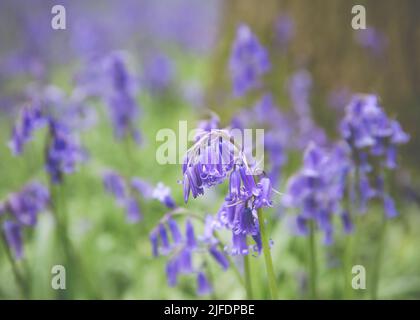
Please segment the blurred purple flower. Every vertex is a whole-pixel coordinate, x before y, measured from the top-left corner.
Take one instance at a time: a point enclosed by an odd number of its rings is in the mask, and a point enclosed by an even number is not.
[[[51,118],[49,121],[49,141],[46,153],[46,160],[45,167],[50,176],[52,183],[57,184],[62,182],[63,176],[65,174],[69,174],[74,172],[77,164],[83,162],[87,157],[86,151],[81,146],[78,140],[63,123],[61,123]]]
[[[236,96],[241,96],[251,89],[256,88],[260,86],[260,77],[270,69],[270,65],[267,50],[261,46],[258,40],[247,25],[242,24],[238,27],[235,40],[233,44],[229,64],[229,68],[233,84],[233,91]]]
[[[203,272],[199,272],[197,276],[197,294],[200,295],[204,295],[208,294],[212,292],[212,290],[211,286],[204,273]]]
[[[23,257],[23,248],[22,229],[24,226],[28,226],[32,227],[36,225],[38,214],[45,210],[49,204],[49,194],[48,189],[38,182],[32,182],[25,185],[19,192],[9,194],[5,201],[0,204],[0,215],[8,215],[3,224],[3,232],[10,249],[14,252],[15,259],[19,259]]]
[[[376,29],[372,27],[367,27],[369,28],[358,30],[356,32],[356,36],[355,38],[357,43],[364,48],[371,54],[376,57],[382,55],[388,44],[388,40],[385,34]]]
[[[321,148],[312,142],[307,148],[304,155],[303,165],[299,172],[292,176],[287,183],[287,191],[283,198],[283,203],[285,206],[297,209],[296,226],[300,234],[304,234],[308,231],[307,224],[311,219],[324,233],[324,244],[331,244],[333,240],[333,224],[332,220],[333,214],[341,214],[341,202],[345,195],[347,176],[351,167],[350,160],[344,146],[338,145],[331,150],[326,150]],[[345,231],[350,232],[352,229],[350,220],[345,215],[343,222]]]
[[[124,178],[117,173],[113,171],[108,171],[110,172],[106,172],[103,176],[103,183],[106,191],[114,196],[117,201],[120,205],[123,205],[127,194]]]
[[[172,85],[174,78],[175,68],[170,58],[163,54],[158,53],[150,56],[144,63],[144,67],[143,71],[142,80],[143,85],[147,88],[153,93],[159,93],[168,89]]]
[[[276,41],[279,46],[284,50],[287,49],[288,45],[295,35],[295,27],[294,20],[287,14],[281,14],[277,19],[275,25],[275,31]]]
[[[29,107],[25,107],[21,110],[19,118],[13,129],[11,139],[9,143],[9,147],[14,155],[18,155],[22,154],[24,146],[32,137],[34,131],[40,128],[46,124],[46,122],[38,105],[34,105]]]
[[[13,253],[16,260],[20,260],[23,256],[23,241],[22,237],[21,226],[17,223],[10,220],[6,220],[3,224],[3,228],[4,236],[8,245],[10,249]]]
[[[137,121],[139,117],[139,107],[136,102],[136,99],[131,91],[132,83],[133,80],[131,76],[128,72],[122,55],[118,53],[114,53],[105,58],[105,67],[108,78],[110,82],[110,88],[109,92],[105,92],[106,100],[109,109],[109,113],[114,129],[114,133],[117,138],[121,139],[130,137],[134,139],[137,143],[141,142],[140,132],[137,128]]]

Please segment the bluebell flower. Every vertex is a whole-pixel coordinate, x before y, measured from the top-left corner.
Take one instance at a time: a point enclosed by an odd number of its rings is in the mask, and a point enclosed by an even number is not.
[[[113,171],[107,171],[103,176],[103,183],[106,191],[113,195],[116,199],[119,204],[123,205],[125,199],[127,194],[126,185],[123,177],[121,176],[117,173]]]
[[[13,252],[14,257],[16,260],[20,260],[23,256],[23,241],[22,237],[21,226],[17,223],[10,220],[6,220],[3,224],[3,228],[4,236],[6,240],[7,244],[12,252]]]
[[[173,218],[169,218],[168,221],[168,225],[171,233],[172,239],[175,244],[179,244],[183,242],[183,238],[180,230],[177,223]]]
[[[186,244],[188,248],[193,249],[197,246],[197,244],[196,240],[193,226],[190,220],[187,220],[186,225]]]
[[[345,195],[347,179],[351,166],[345,147],[341,145],[336,146],[330,150],[323,149],[312,142],[305,151],[302,168],[294,175],[289,179],[285,196],[283,198],[283,204],[287,207],[295,208],[297,210],[296,223],[297,230],[301,234],[307,234],[308,229],[307,226],[308,222],[312,220],[315,224],[324,234],[324,244],[331,244],[333,240],[333,224],[332,220],[333,216],[341,213],[341,203]],[[349,232],[351,231],[349,217],[344,214],[343,219],[344,229]]]
[[[129,223],[136,223],[140,221],[142,219],[142,215],[136,198],[132,197],[130,197],[125,200],[125,206],[127,219]]]
[[[233,84],[233,91],[236,96],[241,96],[251,89],[256,88],[260,86],[260,77],[270,69],[270,65],[267,50],[263,47],[247,25],[240,25],[237,30],[236,38],[233,44],[229,64],[229,68]]]
[[[275,40],[280,47],[281,49],[286,50],[290,42],[293,38],[295,34],[295,26],[294,21],[290,16],[286,14],[282,14],[276,19],[275,26]]]
[[[0,215],[6,215],[6,219],[3,224],[3,230],[5,238],[9,247],[14,254],[15,258],[19,259],[23,257],[23,242],[22,233],[23,227],[33,227],[36,225],[38,214],[47,209],[50,199],[48,189],[38,182],[32,182],[27,184],[18,192],[8,195],[4,202],[0,203]]]
[[[42,184],[35,182],[27,184],[20,192],[10,194],[6,202],[6,207],[9,212],[13,215],[20,224],[30,226],[34,226],[37,221],[37,217],[38,213],[44,210],[48,206],[49,202],[49,192]]]
[[[176,285],[179,274],[193,274],[201,272],[205,263],[197,264],[195,262],[199,256],[203,256],[206,252],[221,266],[224,271],[229,267],[229,262],[224,253],[216,248],[220,244],[214,235],[216,221],[210,215],[206,219],[205,231],[203,235],[196,236],[193,223],[188,217],[185,222],[185,235],[181,234],[180,228],[172,215],[178,211],[174,210],[164,216],[156,227],[149,235],[152,247],[152,252],[154,256],[163,255],[168,257],[166,268],[167,280],[170,286]],[[170,238],[167,230],[170,230]]]
[[[49,143],[46,152],[46,160],[45,167],[50,176],[51,181],[56,184],[61,183],[64,174],[69,174],[74,172],[77,164],[83,162],[86,158],[86,153],[76,138],[64,124],[53,119],[49,119]]]
[[[138,143],[141,142],[140,132],[137,128],[137,122],[139,115],[139,108],[131,91],[132,83],[131,77],[128,73],[123,57],[119,54],[113,52],[106,60],[106,68],[111,84],[109,92],[106,92],[106,101],[109,108],[110,119],[111,119],[114,129],[114,134],[119,139],[131,137]]]
[[[215,246],[211,246],[209,249],[209,252],[211,255],[215,260],[223,269],[223,270],[227,270],[229,266],[229,262],[225,255],[218,250]]]
[[[388,40],[385,34],[378,30],[370,26],[368,28],[356,31],[356,38],[355,36],[356,41],[359,45],[367,50],[372,56],[377,57],[383,55],[386,48],[388,44]]]
[[[210,284],[207,278],[203,272],[199,272],[197,276],[197,294],[200,295],[204,295],[208,294],[212,292],[212,289]]]
[[[142,78],[142,82],[145,87],[149,89],[152,93],[156,93],[164,91],[168,89],[171,85],[174,79],[175,68],[170,58],[164,54],[158,53],[152,55],[147,59],[145,60],[144,65]]]
[[[397,149],[399,145],[407,143],[410,138],[408,134],[403,131],[399,123],[395,120],[388,117],[379,103],[378,96],[370,94],[368,95],[355,95],[349,104],[346,109],[346,114],[340,125],[340,130],[342,138],[346,141],[351,151],[355,169],[358,180],[357,192],[360,200],[359,207],[361,212],[365,212],[369,201],[375,198],[381,199],[384,203],[385,212],[387,217],[392,218],[397,214],[392,200],[389,195],[385,193],[383,176],[386,170],[395,170],[397,167]]]
[[[326,134],[315,122],[312,117],[310,101],[310,94],[312,87],[312,77],[308,70],[301,69],[293,73],[287,84],[290,98],[293,106],[295,131],[298,130],[296,145],[301,149],[305,149],[309,142],[312,141],[320,145],[325,145],[327,141]]]
[[[39,106],[35,104],[35,105],[29,107],[25,107],[21,110],[19,118],[12,131],[12,136],[8,144],[11,150],[14,155],[20,155],[23,151],[24,146],[32,137],[34,131],[44,126],[46,123]]]
[[[153,191],[152,197],[158,200],[168,208],[173,210],[176,206],[176,204],[174,200],[171,195],[171,191],[169,187],[165,186],[162,182],[159,182]]]

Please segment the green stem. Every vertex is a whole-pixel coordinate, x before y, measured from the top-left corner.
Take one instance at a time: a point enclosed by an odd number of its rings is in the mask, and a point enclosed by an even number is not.
[[[344,283],[343,285],[344,299],[352,299],[351,276],[350,278],[351,268],[351,264],[353,253],[353,236],[348,236],[346,237],[345,241],[345,247],[343,257],[343,277]]]
[[[310,221],[309,247],[309,262],[310,290],[311,298],[313,299],[317,299],[317,268],[316,253],[315,232],[315,226],[313,221]]]
[[[29,293],[27,289],[27,286],[23,277],[20,272],[15,260],[10,249],[8,245],[4,234],[2,232],[2,238],[6,253],[6,255],[12,268],[12,271],[14,275],[17,284],[21,293],[23,299],[29,299]]]
[[[383,251],[385,242],[385,237],[386,231],[387,221],[386,217],[383,217],[383,219],[380,230],[377,250],[375,256],[373,270],[371,292],[371,298],[376,301],[378,294],[379,284],[381,268]]]
[[[246,293],[247,299],[251,300],[253,299],[252,288],[251,276],[250,261],[250,255],[248,254],[243,256],[244,268],[245,281]]]
[[[270,292],[272,299],[278,299],[278,292],[277,288],[276,279],[274,272],[270,249],[269,243],[266,231],[263,215],[262,209],[258,209],[258,218],[261,237],[262,243],[262,248],[264,256],[267,275]]]

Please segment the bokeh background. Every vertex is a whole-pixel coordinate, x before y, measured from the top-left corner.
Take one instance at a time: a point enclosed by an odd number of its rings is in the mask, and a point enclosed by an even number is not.
[[[22,107],[30,102],[33,93],[54,85],[70,97],[77,85],[96,86],[95,78],[84,78],[92,66],[112,52],[124,51],[137,88],[136,97],[141,113],[137,126],[144,138],[141,145],[122,143],[115,138],[103,102],[96,100],[89,101],[83,108],[94,110],[96,117],[93,126],[81,133],[81,140],[89,153],[89,160],[66,178],[60,192],[66,203],[70,238],[84,268],[66,271],[70,288],[66,298],[156,299],[177,298],[197,298],[192,280],[187,277],[174,289],[166,284],[164,258],[153,258],[148,238],[150,231],[166,212],[159,203],[145,201],[140,204],[145,219],[136,224],[127,224],[123,211],[103,189],[101,175],[108,167],[129,176],[140,176],[154,184],[161,181],[170,187],[177,202],[182,203],[182,187],[177,183],[182,177],[180,165],[158,165],[154,156],[159,143],[154,140],[160,128],[178,129],[178,120],[187,120],[191,130],[199,120],[208,117],[210,110],[218,114],[222,125],[228,125],[235,114],[253,105],[261,93],[270,91],[280,110],[286,111],[292,108],[287,89],[288,80],[296,71],[306,69],[313,79],[310,99],[312,116],[319,127],[324,128],[331,140],[338,137],[337,125],[351,94],[358,92],[379,94],[384,110],[399,121],[412,140],[401,149],[395,190],[400,216],[391,223],[387,234],[379,298],[420,298],[420,214],[420,182],[419,178],[420,148],[419,128],[420,112],[420,2],[415,0],[353,1],[321,0],[307,1],[265,0],[195,1],[191,0],[59,1],[66,8],[67,30],[52,30],[51,25],[51,8],[57,2],[44,0],[24,1],[3,0],[0,4],[0,199],[18,190],[29,180],[47,181],[43,167],[43,132],[36,134],[21,157],[14,157],[7,146],[13,125]],[[52,299],[62,297],[51,286],[51,266],[62,263],[62,253],[56,239],[54,217],[46,212],[40,215],[36,228],[25,230],[25,259],[18,264],[27,277],[29,298]],[[285,222],[287,213],[272,209],[270,233],[274,243],[272,250],[281,298],[306,298],[305,240],[292,234]],[[257,93],[241,98],[234,98],[228,67],[229,56],[237,28],[240,23],[246,23],[268,50],[271,69]],[[319,243],[319,296],[328,299],[343,299],[339,254],[343,244],[338,240],[333,246],[326,247]],[[354,264],[363,264],[371,258],[380,208],[374,207],[365,223]],[[243,290],[230,272],[220,273],[215,266],[214,278],[215,298],[244,298]],[[8,299],[21,297],[2,245],[0,252],[0,298]],[[190,209],[215,214],[223,201],[223,192],[215,191],[208,196],[188,204]],[[351,7],[356,4],[366,5],[368,33],[363,34],[351,28]],[[268,298],[261,259],[253,259],[254,285],[257,298]],[[301,164],[301,152],[295,152],[289,156],[282,174],[281,192],[287,179]],[[367,291],[354,292],[356,298],[369,298]]]

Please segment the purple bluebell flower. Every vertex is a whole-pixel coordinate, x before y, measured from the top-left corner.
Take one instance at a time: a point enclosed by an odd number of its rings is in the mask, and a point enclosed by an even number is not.
[[[28,184],[18,193],[12,193],[8,198],[6,202],[6,207],[9,212],[13,214],[13,215],[20,224],[30,226],[34,226],[37,221],[37,215],[47,207],[49,203],[49,192],[42,184],[35,182]]]
[[[229,68],[233,84],[233,91],[236,96],[241,96],[251,89],[256,88],[260,85],[260,77],[270,69],[270,65],[267,50],[263,47],[262,47],[257,38],[251,31],[247,25],[240,25],[237,30],[236,38],[233,44],[229,64]]]
[[[9,220],[5,220],[3,224],[3,228],[4,236],[6,240],[7,244],[12,252],[16,260],[20,260],[23,256],[23,241],[22,237],[21,226],[17,223],[13,221]]]
[[[125,200],[125,206],[127,219],[129,223],[135,223],[139,222],[142,218],[142,215],[136,198],[132,197],[130,197]]]
[[[384,200],[383,198],[384,204],[384,209],[385,213],[388,218],[393,218],[397,216],[398,216],[398,212],[395,206],[394,200],[388,195],[384,195]]]
[[[113,124],[115,136],[119,139],[130,137],[134,139],[137,143],[141,142],[140,134],[136,126],[136,122],[139,116],[139,109],[134,96],[131,91],[132,83],[132,78],[128,73],[122,54],[114,53],[107,58],[105,63],[111,86],[110,90],[106,94],[106,99],[109,109],[110,118]]]
[[[207,278],[203,272],[199,272],[197,276],[197,294],[200,295],[204,295],[208,294],[212,292],[212,289],[210,284]]]
[[[284,50],[287,49],[288,45],[295,35],[295,27],[294,20],[287,14],[281,14],[277,19],[275,23],[275,39],[280,48]]]
[[[156,230],[155,230],[151,232],[149,236],[149,239],[151,243],[152,249],[152,253],[154,257],[157,257],[159,254],[159,241],[158,234]]]
[[[380,104],[377,96],[371,94],[367,95],[355,95],[349,104],[346,109],[346,114],[340,125],[341,136],[347,143],[352,153],[353,163],[358,179],[357,191],[360,201],[359,205],[361,212],[365,212],[369,201],[374,198],[383,199],[386,216],[390,218],[397,214],[393,201],[389,196],[384,194],[384,181],[383,177],[386,169],[393,170],[397,168],[397,149],[399,145],[409,142],[409,135],[403,131],[399,123],[395,120],[388,117]]]
[[[126,185],[123,177],[121,176],[117,173],[113,171],[108,171],[110,172],[106,172],[103,176],[103,183],[106,191],[114,196],[117,201],[120,205],[123,205],[125,199],[127,194]]]
[[[55,119],[50,119],[49,124],[49,131],[50,139],[46,153],[46,162],[45,167],[50,176],[51,181],[56,184],[61,183],[64,174],[69,174],[74,172],[77,164],[85,160],[86,158],[86,152],[81,146],[78,141],[64,124],[54,120]]]
[[[133,177],[131,180],[131,187],[136,191],[140,194],[139,195],[145,199],[152,199],[153,197],[154,189],[152,185],[148,182],[144,180],[137,177]]]
[[[179,244],[183,242],[183,237],[177,223],[173,218],[169,218],[168,221],[168,225],[171,233],[172,239],[175,244]]]
[[[215,246],[211,246],[209,249],[209,252],[211,255],[215,260],[223,269],[223,270],[227,270],[229,266],[229,262],[225,255],[218,250]]]
[[[186,244],[190,249],[194,249],[197,245],[194,229],[192,224],[190,220],[187,220],[186,225]]]
[[[315,122],[312,117],[310,102],[310,92],[312,88],[312,77],[308,70],[302,69],[292,74],[288,82],[288,89],[294,112],[296,130],[298,130],[298,140],[296,143],[300,149],[304,149],[311,140],[320,145],[325,145],[327,141],[325,133]]]
[[[30,107],[25,107],[21,110],[19,119],[15,125],[12,132],[12,136],[8,144],[11,150],[14,155],[20,155],[23,151],[24,146],[32,137],[34,131],[44,126],[46,122],[38,105],[36,104]]]
[[[142,78],[144,86],[149,89],[152,93],[156,93],[164,91],[168,89],[171,85],[174,79],[175,68],[170,58],[164,54],[158,53],[150,56],[144,63],[144,68]]]
[[[372,27],[368,27],[368,28],[356,31],[356,36],[355,38],[357,43],[375,57],[382,55],[388,44],[388,40],[386,36],[380,31]]]
[[[306,235],[308,230],[307,225],[310,220],[317,225],[324,235],[324,244],[331,244],[333,240],[333,227],[332,218],[334,214],[338,214],[340,210],[340,206],[345,194],[347,178],[351,165],[347,154],[343,146],[339,145],[329,150],[323,149],[312,142],[306,150],[304,156],[303,165],[300,171],[290,178],[287,185],[287,191],[283,199],[283,204],[287,207],[291,207],[297,209],[298,215],[296,221],[297,232]],[[344,227],[347,228],[350,222],[343,218]]]
[[[166,228],[164,224],[160,223],[158,227],[158,230],[161,243],[161,247],[164,252],[166,252],[170,250],[170,244],[168,234]]]
[[[178,270],[177,261],[170,260],[167,262],[166,269],[166,273],[167,277],[168,285],[172,287],[176,285],[177,283]]]
[[[9,247],[17,260],[23,257],[23,248],[22,229],[26,226],[35,226],[38,214],[47,209],[49,202],[49,193],[47,188],[38,182],[31,182],[26,185],[18,192],[10,194],[0,205],[0,215],[6,215],[8,219],[4,221],[3,228],[4,235]]]
[[[153,191],[153,193],[152,197],[158,200],[168,208],[173,210],[176,206],[176,204],[174,200],[171,195],[171,191],[169,187],[165,186],[162,182],[159,182]]]
[[[193,272],[192,258],[192,254],[191,249],[187,247],[183,247],[181,251],[178,253],[174,259],[176,260],[178,272],[185,274],[189,274],[189,273]]]

